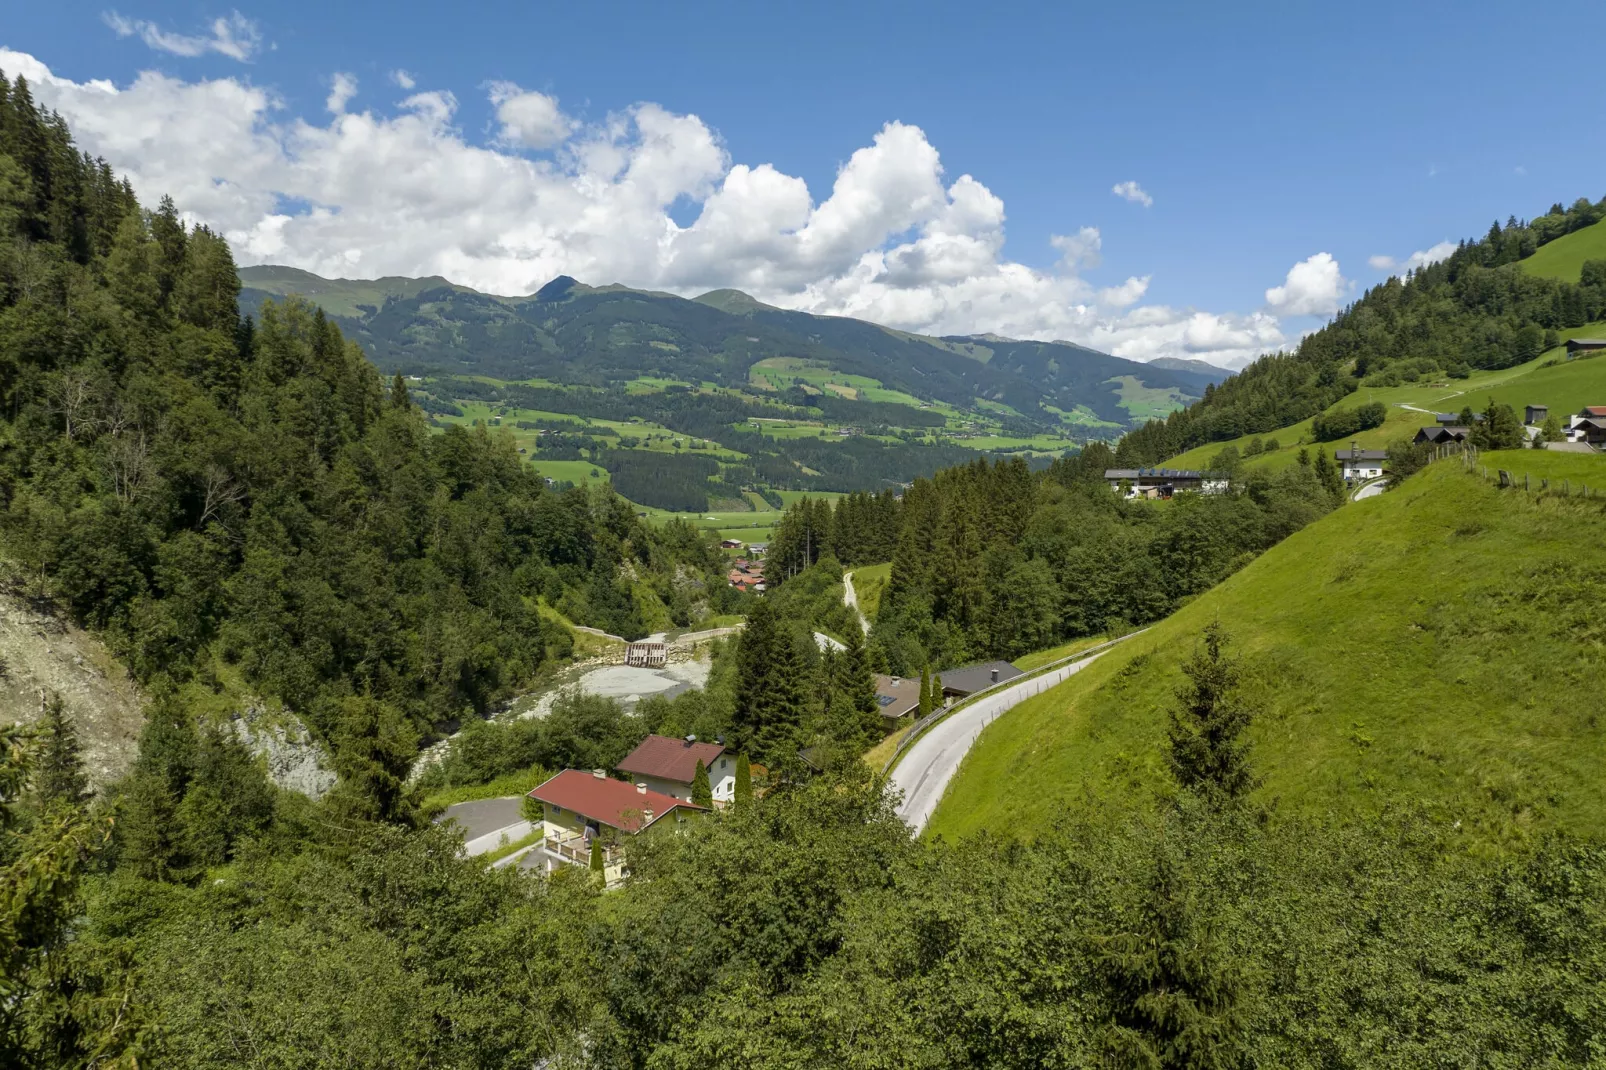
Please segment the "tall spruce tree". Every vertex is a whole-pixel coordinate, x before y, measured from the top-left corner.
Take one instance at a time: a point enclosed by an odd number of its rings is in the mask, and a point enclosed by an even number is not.
[[[1239,976],[1220,949],[1191,892],[1183,864],[1163,845],[1133,929],[1106,940],[1100,951],[1099,962],[1113,1010],[1113,1020],[1104,1032],[1104,1065],[1141,1070],[1175,1068],[1193,1070],[1226,1070],[1243,1065],[1242,1034],[1244,1022]]]
[[[707,768],[700,758],[696,763],[693,781],[691,788],[691,802],[695,805],[712,808],[713,800]]]
[[[738,754],[736,762],[734,793],[734,805],[736,809],[740,810],[750,806],[753,800],[753,792],[751,776],[751,765],[746,753]]]
[[[42,802],[49,804],[61,803],[78,805],[88,798],[89,793],[75,730],[67,714],[66,705],[59,694],[52,692],[45,700],[39,727],[42,739],[34,776],[35,788]]]
[[[1241,668],[1225,651],[1230,638],[1218,620],[1205,628],[1202,648],[1197,648],[1182,669],[1188,682],[1176,693],[1179,705],[1171,710],[1169,732],[1171,769],[1177,781],[1184,788],[1214,803],[1236,801],[1257,784],[1249,766],[1247,741],[1242,738],[1252,716],[1237,694]]]
[[[772,765],[791,760],[808,705],[807,686],[810,677],[796,637],[785,623],[779,620],[770,600],[760,600],[749,614],[747,625],[738,640],[735,660],[737,676],[733,730],[737,749],[755,754]]]

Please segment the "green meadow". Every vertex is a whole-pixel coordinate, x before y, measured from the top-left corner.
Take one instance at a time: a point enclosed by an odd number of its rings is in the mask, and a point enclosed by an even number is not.
[[[984,731],[933,818],[928,834],[957,837],[982,831],[1029,840],[1072,811],[1110,814],[1153,808],[1168,789],[1166,726],[1185,661],[1212,620],[1226,625],[1243,672],[1242,698],[1252,711],[1252,760],[1261,782],[1253,797],[1271,813],[1368,814],[1399,806],[1421,807],[1474,850],[1492,851],[1557,830],[1594,830],[1606,823],[1606,726],[1596,697],[1606,673],[1606,619],[1598,610],[1606,584],[1606,503],[1500,489],[1449,459],[1376,499],[1349,504],[1292,536],[1186,607],[1120,646],[1059,687],[1018,706]],[[1485,455],[1486,463],[1559,478],[1606,467],[1600,457],[1539,450]]]

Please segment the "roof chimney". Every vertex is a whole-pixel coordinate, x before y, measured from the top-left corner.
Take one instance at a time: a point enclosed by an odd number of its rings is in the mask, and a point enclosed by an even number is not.
[[[639,794],[645,795],[647,790],[647,784],[638,782],[635,786],[638,793]]]
[[[654,811],[650,809],[643,810],[643,826],[651,823],[654,817]]]
[[[991,670],[991,682],[997,682],[999,678],[999,671],[996,667]]]
[[[685,737],[685,741],[688,746],[696,743],[696,737],[694,734],[690,734]]]
[[[606,775],[603,769],[598,768],[592,771],[594,778],[599,779],[605,779]]]

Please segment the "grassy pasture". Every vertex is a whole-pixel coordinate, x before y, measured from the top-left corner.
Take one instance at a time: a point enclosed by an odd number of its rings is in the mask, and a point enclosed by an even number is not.
[[[1597,831],[1606,825],[1606,729],[1593,696],[1606,675],[1606,626],[1598,612],[1598,594],[1606,580],[1606,509],[1599,503],[1494,488],[1451,461],[1437,463],[1393,492],[1344,507],[1286,540],[1215,588],[1060,686],[1017,707],[985,730],[931,821],[930,835],[961,836],[984,830],[1029,839],[1070,809],[1114,814],[1153,807],[1168,788],[1166,725],[1184,662],[1211,620],[1225,622],[1246,675],[1242,695],[1254,712],[1251,756],[1262,782],[1254,797],[1276,813],[1368,813],[1403,805],[1423,808],[1474,850],[1490,851],[1555,830]],[[1593,456],[1524,451],[1486,456],[1486,463],[1555,474],[1576,471]]]

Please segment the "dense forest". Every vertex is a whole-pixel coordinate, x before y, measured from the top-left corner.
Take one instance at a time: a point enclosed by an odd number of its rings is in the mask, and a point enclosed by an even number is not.
[[[1531,222],[1495,222],[1482,240],[1464,241],[1449,257],[1374,286],[1327,325],[1304,338],[1293,352],[1265,355],[1227,381],[1208,388],[1202,400],[1124,436],[1117,455],[1123,465],[1153,464],[1202,444],[1272,431],[1314,416],[1361,385],[1395,386],[1433,375],[1466,376],[1472,369],[1497,369],[1528,361],[1559,342],[1558,331],[1606,318],[1606,260],[1587,263],[1578,284],[1529,275],[1516,264],[1545,243],[1606,218],[1606,198],[1596,204],[1582,198],[1568,209],[1558,204]]]
[[[502,435],[456,428],[433,434],[399,378],[388,389],[357,347],[309,305],[265,305],[255,321],[236,312],[237,279],[227,243],[203,227],[186,228],[170,200],[144,213],[103,164],[78,155],[59,121],[38,113],[21,81],[0,95],[0,452],[0,538],[21,579],[103,635],[139,679],[154,686],[238,674],[253,692],[283,701],[333,744],[348,732],[346,711],[361,699],[423,733],[467,710],[482,711],[568,651],[568,632],[544,620],[535,607],[542,595],[584,623],[642,634],[641,614],[690,613],[718,591],[719,558],[706,537],[683,525],[648,527],[627,502],[605,490],[551,493]]]
[[[1227,495],[1184,495],[1171,502],[1127,501],[1111,493],[1102,475],[1113,454],[1100,443],[1035,475],[1022,459],[979,460],[915,482],[903,495],[849,495],[834,506],[817,498],[798,502],[784,515],[771,542],[767,576],[783,583],[828,556],[848,565],[891,560],[893,572],[870,638],[875,664],[903,675],[988,657],[1012,657],[1081,636],[1120,633],[1168,615],[1181,601],[1214,585],[1249,559],[1339,504],[1344,488],[1327,453],[1316,448],[1280,474],[1252,474]]]

